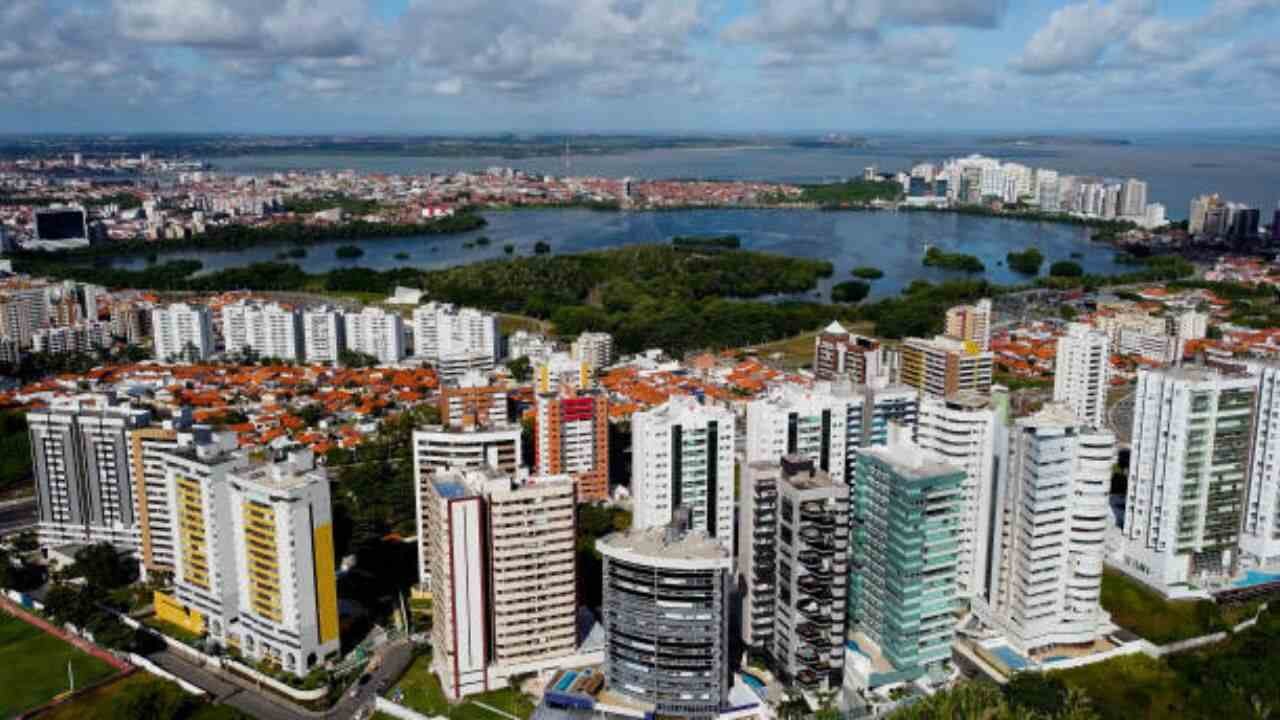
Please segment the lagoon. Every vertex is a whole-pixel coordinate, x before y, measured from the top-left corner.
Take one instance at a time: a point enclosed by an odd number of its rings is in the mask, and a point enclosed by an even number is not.
[[[883,269],[885,277],[872,283],[872,298],[895,294],[916,279],[935,281],[967,275],[923,266],[921,261],[928,246],[978,256],[987,267],[985,278],[996,284],[1016,284],[1028,280],[1004,266],[1006,253],[1036,246],[1045,256],[1044,272],[1055,261],[1073,259],[1091,273],[1106,274],[1132,270],[1115,263],[1113,248],[1089,241],[1088,229],[1075,225],[931,212],[785,210],[777,209],[722,209],[645,212],[614,212],[579,209],[484,211],[487,227],[463,234],[333,241],[306,246],[306,258],[285,260],[313,273],[358,266],[382,270],[405,266],[434,269],[505,257],[504,245],[513,245],[515,256],[532,255],[535,242],[549,242],[553,253],[573,253],[643,243],[667,243],[676,235],[739,235],[743,249],[830,260],[836,273],[819,288],[824,298],[832,283],[850,279],[852,268],[869,265]],[[156,262],[180,259],[200,259],[206,272],[272,260],[293,246],[286,244],[222,251],[188,249],[157,253]],[[113,266],[134,269],[144,267],[149,260],[136,256],[114,259]],[[365,254],[352,260],[335,257],[340,245],[359,245]],[[487,246],[475,243],[481,235],[491,239]]]

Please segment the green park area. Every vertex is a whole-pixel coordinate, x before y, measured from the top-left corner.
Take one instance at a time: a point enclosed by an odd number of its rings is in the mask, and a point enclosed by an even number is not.
[[[1254,609],[1247,606],[1236,608],[1223,608],[1208,600],[1167,600],[1154,590],[1116,570],[1105,569],[1100,602],[1116,624],[1157,645],[1167,644],[1220,631],[1252,615]]]
[[[214,705],[184,692],[175,684],[158,678],[142,671],[135,672],[98,687],[39,716],[41,720],[163,720],[248,720],[248,716],[227,705]]]
[[[398,700],[400,704],[428,716],[439,716],[457,720],[504,720],[503,716],[484,707],[488,706],[507,714],[522,718],[530,718],[535,708],[534,703],[520,691],[510,688],[469,696],[463,701],[451,705],[445,696],[438,679],[430,670],[431,654],[423,654],[416,658],[399,682],[387,696],[394,697],[397,689],[403,692],[403,697]]]
[[[0,717],[12,717],[50,701],[69,687],[68,664],[78,687],[87,686],[113,674],[115,670],[108,664],[25,622],[5,613],[0,613]]]

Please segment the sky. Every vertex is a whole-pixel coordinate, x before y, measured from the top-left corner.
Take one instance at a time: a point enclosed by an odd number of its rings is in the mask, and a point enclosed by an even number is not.
[[[820,132],[1015,130],[1039,131],[1275,128],[1280,102],[1280,0],[0,0],[0,132],[482,133],[487,132]]]

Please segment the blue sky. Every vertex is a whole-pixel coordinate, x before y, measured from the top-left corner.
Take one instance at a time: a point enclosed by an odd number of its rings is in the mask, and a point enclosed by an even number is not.
[[[1268,128],[1280,126],[1280,0],[245,0],[1,0],[0,13],[0,132],[165,131],[312,132],[669,131],[872,131]]]

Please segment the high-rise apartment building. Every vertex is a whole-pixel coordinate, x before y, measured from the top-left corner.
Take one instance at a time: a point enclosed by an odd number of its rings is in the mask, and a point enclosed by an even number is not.
[[[93,353],[111,345],[111,332],[109,323],[94,321],[58,327],[39,329],[32,333],[32,350],[37,353],[58,354]]]
[[[1109,622],[1100,601],[1106,534],[1110,513],[1108,498],[1111,470],[1116,454],[1115,437],[1107,430],[1090,429],[1069,406],[1052,403],[1034,415],[1017,419],[1008,437],[1008,478],[992,510],[1000,527],[983,586],[973,603],[976,611],[1002,630],[1013,646],[1026,654],[1056,645],[1080,645],[1094,642]]]
[[[1131,177],[1123,184],[1119,201],[1119,215],[1128,218],[1140,218],[1145,216],[1147,201],[1147,195],[1148,187],[1146,182]]]
[[[177,303],[165,307],[153,308],[151,318],[154,357],[162,361],[189,362],[200,362],[208,359],[213,354],[214,342],[211,315],[207,307]]]
[[[845,484],[848,457],[850,405],[854,395],[846,384],[843,393],[837,394],[830,383],[816,383],[811,389],[789,384],[773,390],[766,396],[752,401],[747,407],[746,462],[779,462],[783,457],[794,456],[813,460],[818,469],[829,474],[836,483]],[[855,416],[860,420],[862,416],[860,404]]]
[[[343,316],[345,339],[349,350],[371,356],[380,364],[397,364],[405,357],[404,340],[404,324],[400,315],[377,308],[366,307],[359,313],[349,313]]]
[[[575,479],[580,502],[597,502],[609,499],[608,395],[600,390],[574,390],[563,388],[557,392],[539,392],[536,397],[534,472],[539,475],[568,474]]]
[[[37,533],[41,547],[106,542],[123,549],[136,550],[138,546],[138,524],[129,460],[129,432],[150,423],[150,412],[125,405],[111,405],[106,398],[86,396],[29,412],[27,416],[36,493]]]
[[[260,358],[269,358],[300,363],[304,358],[303,324],[302,315],[298,310],[284,307],[276,303],[265,304],[249,301],[243,301],[223,306],[221,313],[224,348],[228,354],[241,356],[251,354]]]
[[[851,569],[848,628],[852,640],[861,650],[888,662],[888,671],[916,675],[940,671],[949,666],[956,611],[961,602],[957,579],[959,571],[959,531],[964,471],[901,438],[893,437],[888,446],[868,448],[860,452],[851,500]]]
[[[785,458],[776,463],[761,462],[748,464],[742,473],[742,497],[738,514],[738,546],[737,567],[742,605],[742,639],[747,647],[770,658],[777,673],[807,690],[828,689],[838,685],[845,640],[846,599],[848,572],[849,488],[831,481],[829,474],[816,469],[811,459]]]
[[[981,351],[990,351],[992,319],[992,303],[990,299],[983,299],[974,304],[955,306],[946,311],[945,322],[945,336],[964,342],[971,342]]]
[[[1204,195],[1195,197],[1191,201],[1188,219],[1188,230],[1191,235],[1196,235],[1206,232],[1209,212],[1222,209],[1224,203],[1220,196],[1216,194]],[[1214,232],[1218,228],[1212,228]]]
[[[817,378],[824,380],[834,380],[844,378],[855,384],[880,384],[884,370],[883,349],[879,342],[874,339],[852,334],[837,322],[831,322],[815,339],[813,370]]]
[[[303,341],[306,360],[311,363],[320,363],[332,365],[338,364],[341,354],[347,350],[346,335],[346,326],[343,314],[339,309],[327,307],[319,307],[306,310],[302,316]]]
[[[316,468],[310,451],[295,451],[273,462],[215,444],[174,449],[165,456],[167,478],[170,483],[170,514],[176,518],[174,583],[176,600],[215,643],[234,649],[252,661],[264,661],[300,678],[339,653],[335,560],[328,479]]]
[[[726,708],[730,690],[729,603],[733,580],[733,556],[719,541],[697,532],[688,532],[678,522],[670,527],[614,533],[596,542],[604,561],[602,610],[606,636],[605,675],[610,690],[627,698],[636,710],[651,715],[705,720],[718,717]]]
[[[691,528],[701,531],[732,548],[734,511],[735,419],[733,412],[725,408],[703,403],[689,396],[677,396],[662,405],[632,415],[632,475],[630,488],[633,501],[633,525],[638,528],[665,527],[671,523],[678,508],[684,508],[690,512]]]
[[[576,498],[572,479],[564,475],[514,481],[511,474],[491,468],[481,470],[447,471],[436,474],[423,487],[428,524],[419,533],[428,535],[431,587],[437,601],[432,631],[433,667],[447,696],[453,699],[504,686],[510,676],[555,668],[577,648],[575,566]]]
[[[1169,594],[1193,585],[1227,575],[1236,559],[1244,515],[1241,503],[1250,467],[1250,450],[1257,379],[1247,374],[1188,367],[1139,371],[1135,397],[1124,531],[1123,561],[1125,569]]]
[[[588,365],[593,371],[607,367],[613,363],[615,357],[614,350],[614,341],[612,335],[602,332],[582,332],[573,342],[571,346],[571,354],[573,358]]]
[[[1269,362],[1255,365],[1251,368],[1258,378],[1258,387],[1248,487],[1243,509],[1243,521],[1240,540],[1241,559],[1253,566],[1273,568],[1280,564],[1280,463],[1276,460],[1280,452],[1280,366]]]
[[[1110,342],[1107,334],[1082,323],[1071,323],[1066,332],[1058,341],[1054,378],[1054,401],[1066,404],[1087,426],[1101,428],[1106,426],[1106,403],[1110,382]]]
[[[901,383],[917,390],[923,396],[945,397],[963,391],[986,393],[990,392],[993,374],[993,356],[991,352],[982,350],[979,344],[973,341],[963,341],[939,335],[933,339],[909,338],[904,341],[900,349],[901,366],[899,375]]]
[[[465,358],[490,370],[501,357],[501,336],[498,331],[496,316],[473,308],[460,308],[448,303],[431,302],[414,309],[412,317],[415,346],[415,356],[436,365],[454,363]]]
[[[989,557],[993,534],[993,519],[986,510],[993,502],[999,486],[997,474],[1003,468],[995,459],[1008,410],[1008,393],[997,385],[991,395],[960,393],[944,399],[928,397],[921,401],[916,429],[916,441],[920,448],[935,455],[944,462],[964,470],[965,476],[960,488],[958,519],[954,536],[958,544],[956,583],[961,597],[968,598],[980,592],[985,558]]]

